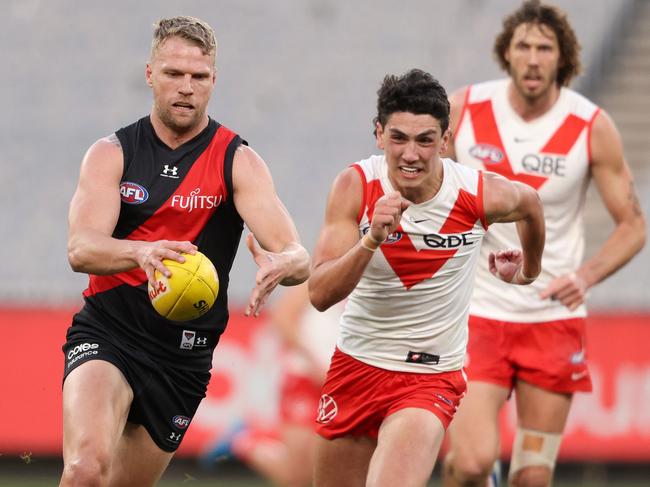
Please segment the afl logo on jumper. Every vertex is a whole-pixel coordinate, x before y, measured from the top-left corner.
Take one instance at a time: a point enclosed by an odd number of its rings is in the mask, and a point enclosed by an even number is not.
[[[148,191],[142,186],[138,184],[131,182],[126,181],[121,183],[120,188],[121,201],[128,204],[140,204],[145,202],[148,198]]]
[[[475,145],[470,148],[470,155],[482,161],[485,165],[492,164],[496,164],[502,161],[504,157],[503,152],[498,147],[488,144],[481,143]]]

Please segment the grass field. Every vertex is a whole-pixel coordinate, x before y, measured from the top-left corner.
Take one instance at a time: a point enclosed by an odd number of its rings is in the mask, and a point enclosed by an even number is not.
[[[215,470],[205,471],[199,468],[193,460],[175,459],[157,487],[270,487],[271,485],[236,463],[225,463]],[[562,465],[558,467],[554,487],[648,487],[650,483],[650,465],[577,465]],[[49,487],[58,485],[61,463],[59,459],[36,460],[28,464],[17,459],[9,459],[5,457],[0,460],[0,487]],[[438,475],[434,475],[429,486],[441,486]]]

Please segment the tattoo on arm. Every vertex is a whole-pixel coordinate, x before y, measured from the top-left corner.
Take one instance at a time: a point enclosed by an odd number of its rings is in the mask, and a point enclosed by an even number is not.
[[[112,134],[106,138],[106,140],[115,146],[119,148],[121,148],[121,143],[115,133]]]
[[[628,201],[631,203],[635,216],[642,216],[642,212],[639,200],[634,186],[634,182],[630,180],[630,184],[628,196]]]

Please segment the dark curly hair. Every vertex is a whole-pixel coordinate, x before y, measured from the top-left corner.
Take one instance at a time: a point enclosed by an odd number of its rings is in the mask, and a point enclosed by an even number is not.
[[[415,114],[428,114],[438,120],[443,133],[448,129],[450,108],[446,91],[439,82],[428,73],[419,69],[413,69],[398,77],[394,75],[386,75],[378,92],[377,115],[373,120],[375,127],[378,121],[384,127],[389,116],[396,112],[409,112]]]
[[[505,54],[509,46],[516,28],[522,24],[537,24],[550,28],[556,35],[560,51],[560,58],[556,82],[561,86],[568,86],[571,80],[581,72],[581,65],[579,56],[581,47],[565,13],[555,6],[543,4],[538,0],[526,0],[520,8],[505,18],[503,22],[503,28],[500,34],[496,37],[494,45],[493,52],[502,69],[509,73],[510,65],[505,58]]]

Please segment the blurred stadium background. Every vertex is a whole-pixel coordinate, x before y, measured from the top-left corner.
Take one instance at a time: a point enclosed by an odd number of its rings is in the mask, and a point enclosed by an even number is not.
[[[0,290],[0,418],[0,486],[54,485],[60,464],[60,403],[61,345],[72,313],[80,305],[87,278],[71,273],[66,260],[66,214],[84,151],[96,140],[148,113],[151,99],[143,78],[154,21],[161,17],[182,14],[198,16],[212,24],[219,39],[217,84],[210,107],[211,116],[241,134],[269,163],[280,195],[293,216],[306,246],[312,249],[322,220],[326,193],[335,175],[351,162],[376,151],[371,133],[376,91],[383,76],[416,67],[430,71],[451,91],[468,83],[501,76],[490,52],[503,15],[520,4],[514,0],[405,1],[281,0],[267,2],[248,0],[164,0],[148,1],[0,0],[2,74],[0,84],[6,114],[0,121],[0,204],[0,227],[4,259]],[[593,395],[577,397],[561,454],[558,486],[650,485],[650,245],[632,263],[590,293],[589,351],[591,355],[596,389]],[[650,137],[650,0],[556,0],[567,11],[583,46],[584,74],[572,85],[608,110],[620,128],[645,213],[650,215]],[[225,461],[216,472],[199,471],[193,459],[211,438],[238,417],[251,416],[271,421],[275,413],[278,345],[263,320],[245,320],[240,313],[256,269],[243,246],[233,268],[230,292],[233,320],[215,355],[213,382],[184,445],[161,485],[264,485],[238,464]],[[591,191],[585,216],[589,237],[588,256],[611,230],[610,218]],[[513,415],[504,414],[504,455],[508,452]]]

